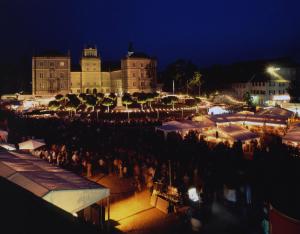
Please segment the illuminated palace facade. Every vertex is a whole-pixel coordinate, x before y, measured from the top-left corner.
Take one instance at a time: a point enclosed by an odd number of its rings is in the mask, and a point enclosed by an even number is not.
[[[32,57],[32,92],[34,96],[53,96],[57,94],[62,94],[73,93],[77,94],[82,93],[116,93],[120,95],[126,92],[130,93],[139,92],[152,92],[156,90],[157,72],[157,60],[142,53],[136,53],[130,50],[122,60],[120,65],[116,67],[111,67],[102,69],[101,59],[96,47],[89,47],[83,48],[82,56],[80,60],[80,66],[76,69],[71,69],[71,59],[69,54],[65,55],[57,54],[44,54]]]

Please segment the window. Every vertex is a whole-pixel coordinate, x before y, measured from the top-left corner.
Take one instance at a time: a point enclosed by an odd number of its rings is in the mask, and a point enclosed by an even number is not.
[[[279,87],[284,87],[285,85],[285,83],[281,82],[279,83],[278,84]]]
[[[135,67],[135,63],[132,63],[132,66]]]
[[[274,87],[275,86],[275,82],[271,82],[270,80],[269,85],[270,87]]]
[[[40,64],[40,67],[43,67],[43,62],[40,62],[39,66]]]
[[[141,86],[144,87],[145,86],[145,82],[141,82]]]
[[[269,90],[269,95],[276,94],[276,91],[274,90]]]
[[[43,78],[44,77],[42,72],[41,74],[40,72],[40,78]]]
[[[54,65],[54,63],[52,62],[50,62],[50,67],[53,67]]]
[[[65,65],[63,61],[61,61],[60,64],[61,68],[62,67]]]
[[[140,63],[141,67],[144,67],[144,64],[142,62],[141,65]]]
[[[60,73],[60,78],[63,78],[64,76],[64,74],[62,73]]]
[[[136,84],[137,83],[133,82],[133,86],[136,86]]]
[[[132,73],[132,76],[135,77],[135,73]]]
[[[144,74],[145,73],[141,72],[141,78],[144,78]]]

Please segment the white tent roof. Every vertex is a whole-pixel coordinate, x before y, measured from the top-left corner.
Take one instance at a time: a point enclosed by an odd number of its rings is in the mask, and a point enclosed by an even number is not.
[[[186,132],[196,130],[200,131],[204,128],[211,126],[214,126],[214,124],[212,121],[208,121],[196,122],[189,120],[185,120],[183,121],[171,121],[163,123],[162,126],[156,127],[156,130],[160,130],[166,132]]]
[[[293,142],[299,144],[300,142],[300,124],[298,123],[299,124],[295,124],[291,126],[286,135],[282,138],[283,142]]]
[[[35,139],[37,140],[29,140],[19,143],[19,149],[22,150],[34,150],[40,147],[45,145],[45,143],[41,140]]]
[[[243,127],[236,125],[230,125],[228,126],[222,126],[218,127],[218,130],[222,133],[228,137],[229,137],[235,141],[240,141],[245,142],[243,141],[259,138],[259,136],[255,133],[254,133]]]
[[[0,176],[4,177],[27,190],[49,202],[61,208],[70,213],[75,213],[109,196],[109,189],[99,185],[75,174],[58,167],[50,165],[50,164],[38,158],[36,158],[30,155],[13,152],[6,152],[0,152]]]

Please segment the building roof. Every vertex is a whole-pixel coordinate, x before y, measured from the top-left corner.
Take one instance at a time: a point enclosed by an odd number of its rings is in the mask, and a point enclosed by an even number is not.
[[[163,123],[162,126],[156,127],[156,130],[160,130],[166,132],[181,132],[196,131],[200,131],[204,128],[214,126],[214,123],[209,120],[210,119],[205,118],[205,120],[197,122],[189,120],[179,121],[171,121]]]
[[[63,209],[68,212],[73,213],[83,209],[96,202],[109,196],[109,189],[106,188],[68,171],[52,165],[45,161],[28,154],[4,151],[0,153],[0,176],[4,177],[18,185],[28,190],[34,194],[55,205]]]
[[[254,114],[238,114],[240,113],[227,114],[213,115],[209,117],[211,120],[217,124],[228,123],[239,123],[244,124],[242,123],[253,125],[265,125],[263,124],[270,125],[276,125],[285,126],[287,123],[287,121],[293,114],[294,113],[285,109],[274,107],[270,108],[267,108],[260,111]]]
[[[243,127],[236,125],[230,125],[226,126],[221,126],[216,129],[221,132],[226,136],[229,137],[235,141],[244,141],[254,139],[259,137],[258,135],[254,133]]]
[[[85,233],[89,234],[100,233],[96,228],[81,222],[70,214],[59,208],[36,196],[32,193],[15,184],[7,179],[0,176],[1,198],[0,202],[1,210],[0,216],[1,222],[1,228],[2,232],[6,232],[12,234],[23,233],[38,234],[43,233],[48,234],[52,234],[56,232],[61,233],[69,233],[78,234]]]
[[[256,115],[262,116],[279,117],[289,118],[293,116],[294,114],[293,112],[283,108],[275,107],[268,107],[270,108],[265,108],[257,112]]]
[[[291,126],[290,127],[285,136],[283,136],[282,140],[284,141],[288,141],[296,143],[298,143],[299,145],[300,141],[300,123],[296,123],[298,124],[295,124]]]

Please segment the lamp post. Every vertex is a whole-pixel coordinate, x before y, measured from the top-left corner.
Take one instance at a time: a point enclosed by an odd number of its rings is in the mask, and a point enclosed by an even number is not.
[[[97,123],[98,121],[98,116],[99,110],[96,111],[97,115]]]
[[[173,96],[175,93],[175,84],[173,79]]]

